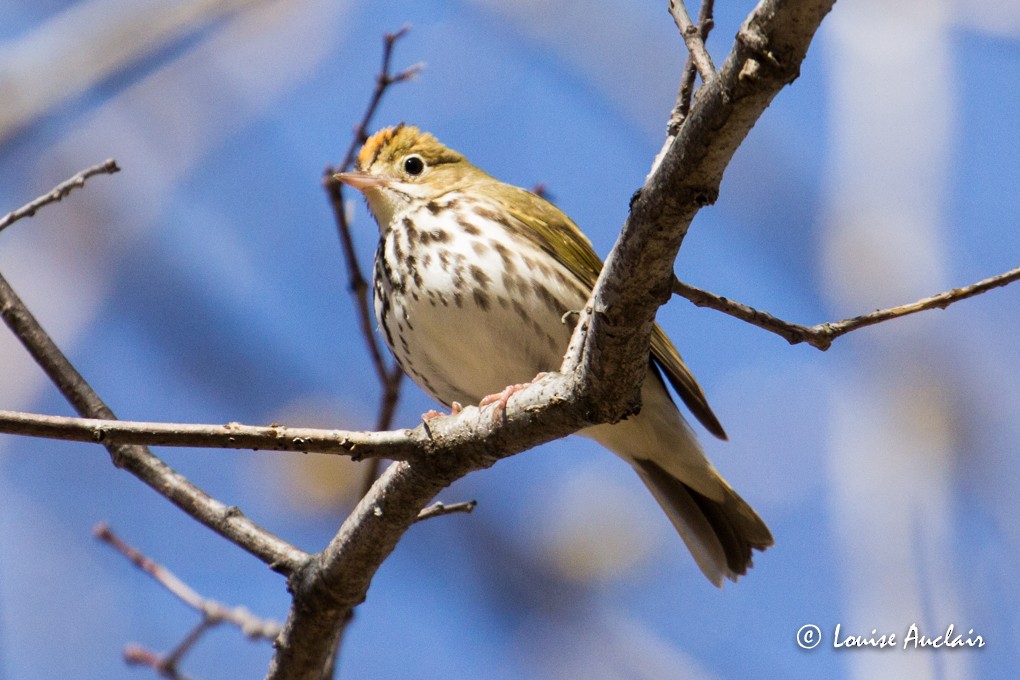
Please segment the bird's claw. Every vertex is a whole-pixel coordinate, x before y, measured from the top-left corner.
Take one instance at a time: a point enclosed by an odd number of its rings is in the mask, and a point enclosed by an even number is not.
[[[460,413],[463,407],[459,402],[455,401],[451,403],[451,412],[448,414],[432,409],[421,415],[422,420],[426,422],[430,421],[438,417],[442,417],[447,415],[454,416]]]
[[[505,417],[505,410],[510,397],[516,393],[532,385],[549,374],[545,372],[540,372],[532,381],[525,383],[513,384],[506,387],[500,392],[483,397],[479,403],[479,407],[484,407],[490,404],[496,403],[497,405],[493,412],[493,422],[501,416]]]

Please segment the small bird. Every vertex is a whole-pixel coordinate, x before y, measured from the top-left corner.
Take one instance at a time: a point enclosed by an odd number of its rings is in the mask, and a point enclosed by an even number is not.
[[[573,329],[564,316],[584,307],[603,265],[585,235],[560,209],[532,192],[498,181],[417,127],[402,124],[381,130],[368,139],[357,156],[356,171],[336,174],[336,179],[363,192],[380,232],[373,274],[375,311],[386,343],[405,372],[432,397],[449,408],[456,403],[477,403],[516,383],[527,383],[541,372],[558,371]],[[641,412],[615,424],[589,427],[578,433],[607,447],[631,465],[665,511],[707,579],[721,587],[724,577],[734,581],[752,565],[752,549],[763,550],[774,543],[765,523],[714,469],[667,391],[666,379],[702,425],[720,439],[726,437],[704,394],[666,334],[656,325],[652,333],[649,371],[641,389]]]

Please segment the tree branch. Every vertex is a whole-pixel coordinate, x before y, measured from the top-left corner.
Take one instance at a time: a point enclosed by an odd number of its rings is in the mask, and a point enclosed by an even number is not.
[[[735,45],[715,77],[703,85],[686,121],[632,201],[631,210],[615,246],[608,257],[591,300],[582,313],[562,370],[575,373],[586,395],[579,402],[590,405],[592,421],[614,422],[639,407],[640,385],[646,373],[649,338],[658,306],[668,300],[672,292],[673,262],[693,218],[702,207],[716,202],[724,170],[741,142],[781,88],[795,80],[811,39],[835,0],[762,0],[739,29]]]
[[[162,655],[154,651],[136,644],[126,645],[123,652],[125,664],[147,666],[159,675],[170,680],[191,680],[189,676],[182,673],[177,666],[179,661],[197,642],[212,625],[208,622],[202,619],[175,648],[168,655]]]
[[[0,410],[0,432],[10,434],[116,446],[140,445],[182,447],[289,451],[306,453],[310,452],[349,455],[352,459],[381,458],[401,460],[424,454],[425,448],[419,441],[426,439],[423,428],[419,428],[417,437],[412,430],[362,432],[308,428],[294,428],[276,424],[268,426],[252,426],[233,423],[222,425],[137,422],[114,419],[80,418],[46,415]]]
[[[689,112],[692,99],[697,71],[693,56],[688,49],[688,54],[686,59],[676,100],[667,124],[667,131],[666,138],[650,169],[648,176],[654,174],[666,153],[679,133],[681,127]],[[703,42],[707,39],[710,32],[714,25],[713,15],[714,5],[714,0],[702,0],[699,12],[698,28],[699,34]]]
[[[715,74],[715,68],[704,44],[704,37],[701,28],[693,24],[685,6],[682,0],[669,0],[669,10],[681,34],[690,53],[691,58],[701,76],[703,83],[709,82]],[[705,11],[704,2],[701,9]],[[708,10],[710,17],[711,5]]]
[[[127,470],[196,520],[268,564],[271,568],[285,574],[293,574],[309,560],[307,554],[253,522],[235,507],[228,506],[211,497],[142,446],[107,444],[114,465]],[[112,420],[116,416],[68,360],[25,306],[4,277],[0,274],[0,315],[18,339],[78,413],[84,416]]]
[[[23,218],[34,216],[39,209],[49,204],[60,201],[75,189],[84,187],[86,180],[98,174],[115,174],[121,170],[113,159],[108,159],[104,163],[92,166],[81,171],[75,175],[54,187],[51,191],[36,198],[27,204],[3,216],[0,220],[0,231]]]
[[[201,614],[201,619],[169,653],[161,654],[136,644],[130,644],[125,647],[123,657],[128,665],[145,665],[163,677],[173,680],[184,680],[188,677],[180,671],[179,666],[184,657],[211,628],[225,622],[235,625],[250,639],[274,640],[282,626],[276,622],[259,618],[243,607],[228,607],[216,601],[204,598],[166,568],[129,545],[113,533],[104,522],[94,526],[93,533],[98,539],[111,546],[141,570],[149,575],[184,603]]]
[[[396,43],[407,34],[411,27],[406,25],[396,32],[385,34],[381,68],[376,77],[376,84],[368,105],[360,121],[355,125],[353,137],[339,166],[325,168],[322,183],[332,207],[340,238],[349,280],[349,288],[355,300],[359,325],[378,377],[384,389],[381,404],[379,421],[376,429],[386,429],[389,425],[399,392],[399,386],[403,373],[395,363],[389,367],[375,334],[369,300],[369,287],[358,262],[349,223],[344,196],[343,184],[333,178],[336,173],[350,169],[358,149],[367,140],[367,129],[384,95],[391,85],[410,80],[418,75],[424,67],[420,62],[396,74],[391,71],[392,54]]]
[[[805,326],[785,321],[770,314],[675,280],[673,284],[674,293],[687,299],[697,306],[712,308],[781,336],[791,344],[805,343],[823,351],[827,350],[835,339],[855,330],[922,311],[938,308],[943,309],[957,302],[1009,284],[1020,279],[1020,267],[963,287],[956,288],[907,304],[880,310],[835,322],[828,322],[812,326]]]
[[[477,506],[477,500],[471,500],[471,501],[448,504],[437,502],[421,511],[419,513],[416,519],[417,522],[451,514],[460,513],[470,514]]]
[[[391,70],[392,54],[396,44],[411,28],[406,24],[398,32],[385,34],[381,67],[376,77],[376,84],[364,114],[355,127],[352,139],[339,166],[325,168],[322,182],[333,211],[348,273],[348,285],[355,302],[359,326],[382,390],[375,430],[385,430],[390,428],[399,398],[404,370],[394,361],[387,362],[374,329],[369,300],[370,291],[357,259],[344,196],[344,185],[333,178],[336,172],[350,170],[358,148],[366,141],[368,127],[385,93],[391,85],[411,80],[425,67],[421,62],[394,74]],[[361,496],[368,492],[379,473],[378,461],[372,461],[364,471]]]
[[[282,624],[275,621],[259,618],[243,607],[229,607],[212,599],[204,598],[164,566],[156,562],[125,542],[111,530],[107,524],[101,523],[94,526],[93,533],[95,537],[115,549],[137,567],[155,580],[173,595],[200,614],[208,625],[216,625],[222,622],[228,622],[239,628],[248,638],[273,641],[279,633]]]
[[[408,528],[417,522],[423,509],[443,488],[472,471],[483,469],[512,454],[570,434],[588,423],[568,399],[573,389],[568,377],[551,374],[513,397],[507,406],[504,419],[494,419],[496,404],[483,409],[467,406],[456,415],[432,418],[423,446],[428,446],[427,455],[391,464],[347,518],[327,548],[289,581],[294,601],[269,672],[268,678],[320,678],[338,632],[338,626],[364,598],[373,576]]]
[[[377,75],[375,87],[364,114],[354,130],[354,134],[339,167],[327,167],[324,172],[323,185],[332,206],[349,277],[349,288],[354,297],[360,329],[382,389],[375,430],[389,429],[399,398],[404,370],[392,359],[388,367],[371,319],[368,287],[357,260],[344,197],[344,185],[333,178],[336,172],[350,170],[358,149],[366,141],[368,127],[384,95],[391,85],[411,80],[419,74],[424,67],[420,62],[395,74],[391,72],[392,53],[396,44],[411,28],[406,24],[398,32],[385,34],[381,67]],[[379,460],[371,460],[364,470],[360,498],[367,494],[379,474]],[[335,663],[344,629],[353,616],[353,611],[344,618],[336,637]]]

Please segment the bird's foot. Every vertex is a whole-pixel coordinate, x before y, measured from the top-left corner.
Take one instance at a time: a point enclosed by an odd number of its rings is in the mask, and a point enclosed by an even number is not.
[[[459,402],[454,401],[451,405],[451,410],[449,414],[446,414],[442,412],[431,409],[421,416],[422,420],[426,422],[430,421],[438,417],[446,416],[447,415],[454,416],[460,413],[463,407]]]
[[[497,406],[493,413],[493,421],[505,415],[505,410],[510,397],[516,393],[530,386],[548,375],[548,372],[540,372],[530,382],[510,385],[504,388],[501,392],[483,397],[479,403],[479,407],[484,407],[495,402]]]

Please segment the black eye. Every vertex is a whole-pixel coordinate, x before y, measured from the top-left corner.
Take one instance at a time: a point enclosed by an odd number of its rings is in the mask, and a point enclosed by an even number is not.
[[[403,165],[404,170],[408,175],[417,176],[423,172],[425,168],[425,164],[421,157],[417,155],[413,155],[405,158]]]

